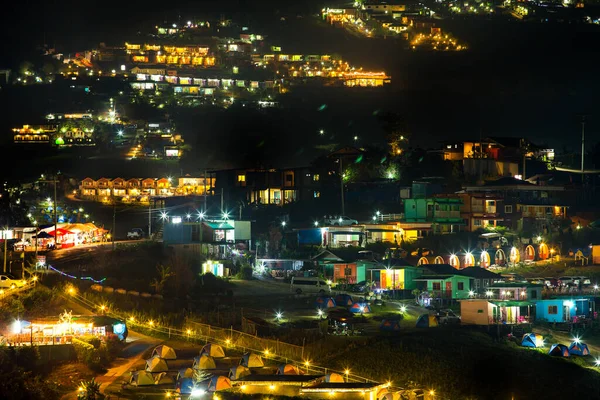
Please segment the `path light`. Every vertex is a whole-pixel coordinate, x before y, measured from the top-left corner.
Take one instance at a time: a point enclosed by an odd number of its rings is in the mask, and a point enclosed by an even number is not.
[[[267,357],[268,356],[270,352],[269,351],[268,349],[265,349],[264,353]]]
[[[99,307],[101,311],[105,311],[106,310],[106,306],[104,305],[102,305]]]
[[[401,313],[405,313],[407,311],[407,307],[405,305],[401,305],[403,306],[400,306],[400,311]]]
[[[154,326],[154,321],[151,320],[147,323],[151,326]]]
[[[600,367],[600,358],[598,359],[596,359],[595,362],[595,366]]]
[[[187,329],[186,331],[187,335],[191,335],[192,332],[191,329]]]
[[[324,313],[322,309],[318,309],[317,312],[318,316],[321,317],[322,317]]]
[[[231,339],[227,338],[225,341],[225,342],[228,346],[231,342]]]
[[[71,295],[74,295],[76,291],[74,287],[73,286],[69,286],[67,289],[67,293]]]
[[[163,220],[166,220],[167,218],[167,213],[165,212],[161,212],[160,218]]]
[[[195,389],[191,391],[190,397],[198,397],[203,396],[206,392],[205,390],[201,389]]]
[[[281,312],[277,312],[276,314],[276,318],[277,320],[281,320],[283,315],[282,314]]]
[[[580,338],[577,336],[573,338],[573,341],[578,344],[580,343]]]
[[[493,296],[493,292],[491,290],[487,290],[489,291],[486,291],[486,296],[491,298]]]
[[[433,396],[431,397],[435,396],[435,390],[431,389],[429,392],[430,396]]]
[[[319,223],[318,221],[315,221],[314,224],[315,227],[318,227]]]
[[[473,292],[475,291],[470,290],[469,292],[469,296],[472,297],[473,297],[475,293]]]
[[[598,290],[599,286],[596,284],[595,286],[594,284],[594,288],[593,286],[594,290]]]
[[[38,276],[36,275],[35,274],[32,278],[33,281],[37,281],[38,280]]]
[[[286,221],[282,221],[281,224],[284,229],[287,223],[286,222]]]
[[[130,316],[129,321],[130,319],[130,322],[134,323],[135,321],[135,317],[134,316]]]

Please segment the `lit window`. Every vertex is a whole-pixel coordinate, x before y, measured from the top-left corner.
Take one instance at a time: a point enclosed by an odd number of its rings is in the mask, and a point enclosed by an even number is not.
[[[512,205],[506,205],[505,208],[505,213],[507,214],[511,214],[512,212]]]
[[[239,182],[244,182],[246,181],[246,177],[245,174],[240,174],[242,175],[238,175],[237,180]]]
[[[320,191],[314,191],[314,198],[319,198],[320,196]]]
[[[320,175],[318,174],[314,174],[313,176],[313,180],[314,182],[318,182],[320,178]]]

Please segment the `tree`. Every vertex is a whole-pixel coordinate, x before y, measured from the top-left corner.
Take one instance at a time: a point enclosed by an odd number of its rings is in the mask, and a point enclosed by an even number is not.
[[[161,293],[163,290],[169,278],[174,275],[171,271],[170,267],[160,264],[156,267],[159,276],[151,281],[150,286],[154,289],[156,293]]]
[[[422,292],[418,289],[413,289],[411,293],[414,297],[415,295],[415,302],[418,304],[419,297],[421,293]]]
[[[93,378],[89,381],[82,381],[79,388],[78,399],[81,400],[97,400],[105,398],[100,392],[100,384]]]

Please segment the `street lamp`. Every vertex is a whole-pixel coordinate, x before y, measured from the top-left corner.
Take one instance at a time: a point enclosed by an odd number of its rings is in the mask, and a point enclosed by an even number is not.
[[[281,224],[283,228],[285,228],[287,223],[285,222],[287,221],[282,221]]]
[[[224,212],[222,213],[223,219],[227,220],[229,218],[229,214],[228,212]]]
[[[314,226],[317,227],[318,227],[319,223],[318,221],[314,221]]]
[[[475,293],[473,292],[475,291],[470,290],[469,293],[469,297],[473,297]]]
[[[349,378],[350,371],[349,369],[345,369],[344,372],[346,376],[346,382],[348,382],[348,378]]]

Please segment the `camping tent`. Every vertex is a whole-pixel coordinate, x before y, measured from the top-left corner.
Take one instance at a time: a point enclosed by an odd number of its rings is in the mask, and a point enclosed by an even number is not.
[[[230,380],[235,380],[239,379],[248,375],[250,375],[250,370],[246,367],[242,365],[237,365],[239,366],[232,367],[229,372],[228,376]]]
[[[317,298],[315,302],[315,306],[319,309],[331,308],[336,307],[336,302],[332,297],[322,296]]]
[[[166,360],[175,360],[177,357],[174,349],[168,346],[164,345],[159,345],[153,350],[152,354],[153,358],[155,355]]]
[[[192,368],[197,369],[216,369],[216,365],[214,360],[212,357],[205,355],[201,355],[203,356],[198,356],[194,358],[193,364]]]
[[[433,315],[426,314],[422,314],[418,319],[416,323],[416,327],[419,328],[423,328],[434,327],[438,326],[437,318]]]
[[[370,313],[371,311],[369,304],[365,303],[355,303],[350,307],[349,311],[356,314],[360,313],[364,314],[365,313]]]
[[[166,361],[158,356],[154,356],[147,360],[146,361],[146,371],[151,372],[164,372],[168,371],[168,367]]]
[[[225,354],[223,349],[220,345],[216,344],[209,343],[204,346],[200,352],[200,356],[205,355],[210,356],[214,358],[221,358],[225,357]]]
[[[229,378],[224,376],[213,376],[210,380],[208,386],[208,392],[212,392],[230,389],[233,387]]]
[[[572,342],[568,350],[570,355],[585,356],[591,355],[590,354],[589,349],[587,345],[587,344],[579,342]]]
[[[347,294],[339,294],[335,297],[335,301],[338,306],[348,307],[353,305],[353,301],[352,296],[351,296]]]
[[[176,392],[180,394],[191,394],[194,388],[194,382],[192,378],[185,378],[177,381],[176,386]]]
[[[535,348],[542,343],[543,343],[543,339],[541,336],[534,333],[528,333],[524,334],[521,342],[521,346]]]
[[[129,383],[132,385],[137,386],[145,386],[152,385],[156,382],[155,381],[151,373],[143,370],[139,371],[133,372]]]
[[[278,368],[276,375],[301,375],[303,374],[298,367],[295,366],[291,364],[281,364]]]
[[[248,368],[254,368],[263,367],[264,363],[262,359],[259,355],[252,353],[248,353],[244,354],[240,361],[240,365],[244,366]]]
[[[391,332],[400,331],[400,324],[398,320],[393,320],[383,319],[380,325],[380,331],[384,331]]]
[[[174,382],[173,378],[169,376],[168,376],[166,372],[161,372],[156,375],[154,379],[154,383],[157,385],[169,384],[173,384]]]
[[[402,396],[400,392],[396,392],[392,393],[388,392],[380,399],[383,400],[401,400],[402,398]]]
[[[193,378],[194,376],[194,372],[192,368],[183,368],[178,371],[177,380],[179,381],[180,379],[187,378]]]
[[[550,350],[548,354],[552,356],[567,357],[569,357],[569,349],[567,346],[560,344],[553,344],[550,349]]]
[[[344,379],[343,376],[336,373],[330,373],[325,376],[325,382],[328,383],[344,383]]]

